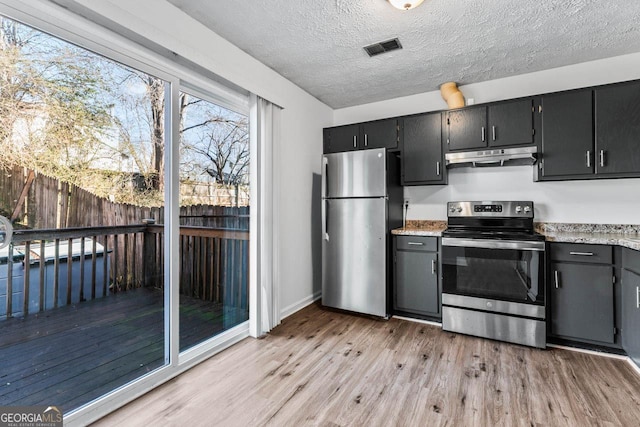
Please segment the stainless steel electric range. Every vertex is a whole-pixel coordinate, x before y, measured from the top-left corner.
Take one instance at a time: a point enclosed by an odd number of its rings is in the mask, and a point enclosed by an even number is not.
[[[543,236],[533,231],[534,206],[532,201],[477,201],[473,202],[448,202],[448,228],[443,232],[442,247],[442,300],[443,330],[451,331],[541,348],[546,347],[544,275],[545,261],[545,242]]]

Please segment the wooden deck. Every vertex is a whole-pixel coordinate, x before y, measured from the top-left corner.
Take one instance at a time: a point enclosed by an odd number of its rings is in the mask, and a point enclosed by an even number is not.
[[[66,306],[21,318],[14,318],[0,322],[0,406],[15,405],[56,405],[68,412],[162,365],[164,357],[163,295],[161,291],[148,288],[142,288],[86,302]],[[224,329],[222,305],[180,296],[180,348],[185,349],[206,339]],[[225,321],[232,324],[240,323],[240,317]]]

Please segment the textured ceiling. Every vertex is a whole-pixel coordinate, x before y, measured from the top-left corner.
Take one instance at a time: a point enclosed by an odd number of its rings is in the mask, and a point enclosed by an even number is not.
[[[256,1],[236,0],[167,0],[194,18],[333,108],[339,108],[435,90],[445,81],[467,84],[640,51],[640,1],[634,0],[484,0],[427,0],[418,8],[408,11],[397,10],[384,0],[323,0],[305,1],[283,0]],[[361,47],[398,36],[404,49],[369,58]]]

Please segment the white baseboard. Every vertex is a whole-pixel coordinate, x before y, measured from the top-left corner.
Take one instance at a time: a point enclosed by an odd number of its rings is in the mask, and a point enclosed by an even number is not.
[[[418,323],[425,324],[433,326],[442,327],[442,323],[438,322],[425,320],[395,315],[393,315],[392,318],[396,318],[402,320]]]
[[[567,346],[560,345],[554,344],[547,344],[546,347],[549,348],[556,348],[571,351],[589,354],[598,356],[611,358],[619,360],[623,360],[627,361],[636,372],[640,376],[640,366],[636,365],[628,356],[610,353],[596,351]],[[439,327],[443,325],[437,322],[394,315],[393,318],[395,318],[407,321],[431,325]]]
[[[620,360],[631,360],[627,356],[618,354],[604,352],[602,351],[597,351],[575,347],[561,345],[555,344],[546,344],[547,348],[556,348],[576,352],[605,357],[612,358]]]
[[[305,307],[320,299],[321,297],[321,292],[317,292],[294,303],[286,307],[281,310],[281,320],[291,315]]]
[[[636,365],[631,358],[627,357],[628,362],[636,372],[639,376],[640,374],[640,366]]]
[[[547,347],[556,348],[571,351],[589,354],[598,356],[611,358],[621,360],[626,360],[629,364],[635,371],[640,376],[640,367],[634,363],[630,357],[623,355],[614,354],[610,353],[596,351],[560,345],[552,344],[547,344]]]

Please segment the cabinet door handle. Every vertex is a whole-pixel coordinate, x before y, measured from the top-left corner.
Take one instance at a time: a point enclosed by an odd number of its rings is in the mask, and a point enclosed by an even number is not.
[[[496,126],[492,126],[492,138],[494,142],[496,139]]]
[[[591,168],[591,154],[590,150],[587,150],[586,153],[586,166],[587,168]]]
[[[353,137],[353,147],[356,148],[357,146],[357,137],[355,134]]]
[[[436,273],[436,261],[434,260],[432,260],[432,274],[435,275]]]
[[[595,254],[592,252],[574,252],[573,251],[569,252],[570,255],[581,256],[592,256]]]
[[[554,276],[555,288],[558,289],[559,287],[559,273],[556,269],[554,272]]]
[[[436,175],[439,176],[440,176],[440,161],[437,161],[436,164]]]
[[[481,129],[481,134],[482,142],[486,141],[485,140],[485,128],[483,125]]]
[[[411,246],[424,246],[424,243],[420,242],[408,242],[407,244]]]
[[[636,306],[639,310],[640,308],[640,286],[637,286],[636,289]]]
[[[600,167],[604,167],[605,165],[605,152],[604,150],[600,150]]]
[[[365,132],[364,137],[364,146],[367,147],[368,145],[368,136]]]

